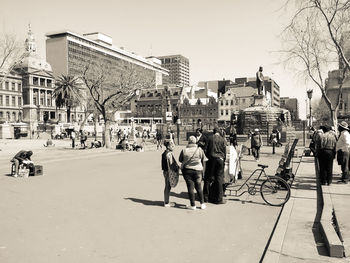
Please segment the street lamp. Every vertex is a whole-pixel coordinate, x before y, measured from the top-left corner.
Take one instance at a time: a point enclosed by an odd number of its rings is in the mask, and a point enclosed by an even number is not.
[[[181,124],[181,120],[178,118],[176,122],[177,126],[177,144],[179,145],[180,131],[179,127]]]
[[[311,101],[313,93],[313,89],[309,89],[307,90],[307,94],[309,101],[309,125],[311,129],[312,126],[312,108]]]

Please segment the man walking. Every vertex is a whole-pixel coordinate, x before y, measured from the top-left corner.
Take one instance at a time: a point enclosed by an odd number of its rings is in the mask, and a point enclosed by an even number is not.
[[[209,160],[208,161],[205,175],[204,180],[204,186],[203,193],[205,202],[209,201],[216,204],[224,204],[227,202],[223,199],[224,191],[223,193],[224,173],[224,166],[226,155],[226,141],[219,132],[219,128],[215,127],[213,131],[213,135],[208,138],[207,156]]]

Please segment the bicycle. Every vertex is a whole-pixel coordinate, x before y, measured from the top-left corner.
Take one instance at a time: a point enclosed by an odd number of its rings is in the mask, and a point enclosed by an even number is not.
[[[279,177],[275,176],[270,176],[266,175],[265,168],[267,168],[267,165],[257,164],[262,168],[257,168],[246,180],[238,189],[233,189],[225,188],[229,191],[231,196],[231,192],[235,192],[234,196],[239,197],[243,195],[243,194],[247,192],[251,195],[255,195],[257,191],[258,182],[263,173],[266,178],[262,183],[260,187],[260,193],[263,200],[268,204],[272,206],[281,206],[286,203],[289,199],[291,190],[289,185],[286,181]],[[250,181],[251,178],[256,172],[260,172],[253,186],[249,186],[247,182]],[[245,185],[249,188],[238,195],[238,193]]]

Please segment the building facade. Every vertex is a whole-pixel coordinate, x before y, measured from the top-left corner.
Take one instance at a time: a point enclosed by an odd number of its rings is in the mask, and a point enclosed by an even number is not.
[[[46,54],[47,60],[51,65],[55,76],[66,75],[70,75],[79,76],[82,72],[84,63],[87,63],[91,61],[100,61],[102,65],[109,65],[122,71],[127,69],[130,66],[143,73],[145,77],[153,80],[154,86],[162,84],[163,75],[168,75],[168,70],[161,67],[161,62],[155,58],[151,58],[147,59],[132,52],[128,51],[123,48],[119,48],[112,45],[112,38],[104,34],[98,32],[81,35],[67,31],[46,34]]]
[[[254,99],[253,95],[256,94],[256,89],[252,87],[248,86],[237,86],[228,88],[226,92],[219,97],[218,106],[218,115],[219,113],[218,120],[223,122],[228,123],[239,114],[240,111],[246,109],[254,104]]]
[[[171,112],[172,118],[172,122],[175,122],[178,117],[178,109],[180,98],[183,89],[184,88],[176,85],[159,85],[155,88],[151,89],[147,89],[141,90],[141,94],[136,98],[131,101],[131,111],[135,117],[148,118],[157,119],[162,118],[163,122],[166,122],[165,115],[166,117],[166,112]]]
[[[299,106],[298,101],[296,98],[282,97],[280,99],[280,107],[285,109],[289,110],[291,117],[291,119],[292,121],[299,120]]]
[[[179,113],[179,117],[183,125],[192,125],[193,127],[200,126],[206,129],[212,129],[217,122],[218,114],[218,110],[217,93],[202,87],[193,86],[184,88],[181,97],[180,108]]]
[[[22,116],[23,112],[22,105],[23,107],[22,90],[22,76],[14,72],[7,74],[0,74],[0,122],[18,122],[22,121]]]
[[[161,60],[161,65],[168,70],[169,70],[169,74],[168,76],[164,76],[163,83],[166,84],[173,84],[181,86],[186,87],[190,85],[189,72],[190,74],[189,65],[189,59],[181,55],[172,55],[168,56],[162,56],[156,57]]]

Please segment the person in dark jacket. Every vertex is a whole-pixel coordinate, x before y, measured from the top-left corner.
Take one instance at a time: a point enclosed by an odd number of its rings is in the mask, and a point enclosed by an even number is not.
[[[208,157],[207,168],[205,172],[203,193],[205,202],[211,202],[217,204],[223,204],[227,202],[223,198],[224,169],[224,165],[226,157],[226,141],[223,137],[219,132],[219,128],[215,127],[213,131],[213,135],[208,138],[207,157]]]
[[[205,153],[206,153],[208,144],[208,138],[204,135],[202,130],[201,128],[197,128],[196,130],[196,134],[197,144],[204,152]]]

